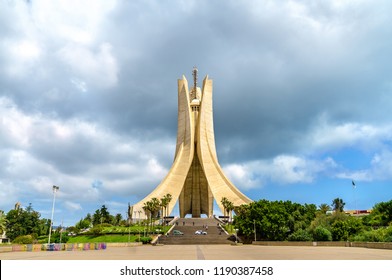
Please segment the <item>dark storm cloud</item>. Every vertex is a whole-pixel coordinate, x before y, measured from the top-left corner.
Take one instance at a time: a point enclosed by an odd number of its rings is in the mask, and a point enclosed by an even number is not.
[[[6,92],[22,109],[38,111],[61,118],[79,117],[99,121],[118,133],[148,139],[164,135],[175,138],[176,128],[176,79],[184,74],[191,80],[190,70],[194,64],[200,68],[200,81],[207,73],[214,81],[214,104],[218,146],[224,160],[270,157],[282,152],[290,153],[301,145],[301,135],[305,134],[320,112],[326,112],[333,118],[355,119],[364,114],[364,107],[378,108],[381,104],[378,96],[384,92],[386,76],[380,76],[374,66],[379,64],[371,59],[381,60],[386,58],[387,47],[363,40],[372,30],[372,26],[366,28],[363,35],[357,28],[363,27],[359,20],[365,13],[364,8],[348,7],[340,10],[330,4],[314,4],[295,7],[284,5],[279,9],[277,5],[269,3],[243,5],[233,1],[167,3],[163,7],[154,2],[143,3],[133,2],[119,2],[106,16],[95,39],[96,45],[85,47],[94,54],[99,55],[99,46],[109,41],[113,57],[118,65],[118,81],[109,88],[99,87],[84,77],[80,77],[61,56],[67,51],[84,51],[60,37],[55,44],[43,36],[46,54],[41,57],[35,68],[26,73],[28,84],[5,80]],[[86,92],[81,92],[77,84],[86,86]],[[7,24],[5,30],[18,30]],[[371,13],[364,19],[373,20]],[[40,73],[36,69],[45,69],[44,74]],[[390,69],[386,65],[384,73]],[[355,98],[362,95],[361,101]]]
[[[268,176],[282,182],[311,182],[318,173],[338,165],[327,155],[320,159],[310,157],[360,142],[361,146],[383,147],[377,158],[377,170],[388,170],[389,148],[385,143],[390,135],[380,132],[390,127],[391,89],[391,20],[388,13],[389,1],[378,5],[368,2],[354,3],[299,1],[234,1],[108,1],[74,2],[70,5],[53,1],[3,1],[0,5],[0,103],[1,115],[0,160],[4,166],[0,186],[13,196],[18,192],[9,186],[27,187],[46,195],[42,187],[56,180],[71,187],[64,192],[71,208],[80,209],[80,202],[70,202],[82,192],[84,201],[110,196],[114,194],[142,196],[157,185],[166,173],[173,159],[177,125],[177,80],[184,74],[191,85],[193,65],[199,68],[199,86],[207,73],[214,82],[214,122],[218,154],[221,164],[228,167],[238,183],[259,188]],[[375,175],[365,171],[361,177],[368,179]],[[350,176],[350,170],[343,170],[341,177]],[[24,169],[29,171],[18,177]]]

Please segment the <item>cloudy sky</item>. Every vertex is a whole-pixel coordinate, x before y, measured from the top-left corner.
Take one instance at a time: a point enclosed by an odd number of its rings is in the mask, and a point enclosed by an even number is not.
[[[346,202],[345,209],[370,209],[375,203],[392,199],[392,24],[390,1],[181,1],[102,1],[0,0],[0,209],[8,212],[18,200],[25,208],[29,203],[46,218],[50,218],[53,198],[52,185],[61,186],[56,196],[55,222],[70,225],[105,204],[112,214],[120,213],[125,216],[128,203],[136,203],[156,187],[166,174],[173,160],[177,129],[177,79],[184,74],[191,82],[193,65],[198,67],[200,79],[207,75],[214,80],[214,123],[218,157],[226,173],[240,190],[252,199],[289,200],[300,203],[329,204],[338,196]]]

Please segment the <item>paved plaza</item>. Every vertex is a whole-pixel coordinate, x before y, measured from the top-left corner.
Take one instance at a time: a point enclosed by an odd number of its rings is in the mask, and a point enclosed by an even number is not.
[[[144,245],[146,246],[124,247],[109,247],[105,250],[69,251],[49,251],[27,252],[10,252],[0,253],[0,260],[392,260],[392,250],[360,248],[356,247],[341,247],[283,246],[267,246],[245,245],[241,246],[223,245],[170,245],[158,246]]]

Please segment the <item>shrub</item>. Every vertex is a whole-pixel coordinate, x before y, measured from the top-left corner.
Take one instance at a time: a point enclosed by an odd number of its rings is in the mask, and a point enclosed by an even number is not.
[[[321,226],[317,226],[319,227],[316,227],[313,233],[313,239],[316,241],[332,241],[332,235],[330,231],[328,229]]]
[[[101,226],[95,226],[89,230],[88,233],[93,235],[94,236],[98,236],[103,234],[103,231]]]
[[[149,237],[141,237],[140,240],[143,244],[149,244],[152,240],[152,238],[148,236]]]
[[[31,244],[33,243],[33,239],[31,235],[25,235],[23,236],[19,236],[14,239],[12,243],[19,244]]]
[[[353,241],[368,242],[391,242],[392,240],[392,227],[387,227],[385,228],[380,228],[376,230],[372,230],[363,232],[360,234],[356,235],[353,239]]]
[[[111,227],[114,225],[107,223],[103,223],[99,225],[102,227]]]
[[[348,240],[349,230],[347,225],[344,221],[340,221],[338,220],[334,222],[331,227],[331,231],[333,238],[334,241],[342,241]]]
[[[298,230],[291,234],[288,238],[289,241],[312,241],[313,239],[311,234],[307,231],[303,229],[298,229]]]

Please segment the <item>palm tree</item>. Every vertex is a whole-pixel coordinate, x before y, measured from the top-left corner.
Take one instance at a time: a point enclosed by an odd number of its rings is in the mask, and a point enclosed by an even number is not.
[[[228,212],[229,219],[231,222],[232,218],[232,212],[235,208],[233,202],[229,201],[228,200],[226,207],[226,208]]]
[[[162,216],[162,223],[163,225],[164,217],[169,215],[167,212],[168,206],[172,198],[171,194],[167,193],[169,194],[164,195],[160,200],[160,204]]]
[[[227,208],[229,201],[226,197],[222,197],[221,202],[222,205],[224,209],[224,211],[223,215],[226,216],[226,211],[227,213],[228,208]]]
[[[343,212],[344,206],[345,204],[341,198],[335,198],[332,203],[333,210],[336,212]]]
[[[320,212],[324,214],[326,214],[326,212],[331,210],[331,208],[328,204],[324,203],[320,205],[319,208]]]
[[[151,224],[152,226],[152,221],[153,217],[155,217],[157,213],[158,210],[159,212],[160,205],[160,201],[156,198],[155,197],[151,199],[151,200],[144,203],[143,210],[145,211],[147,218],[149,213],[149,220],[148,224]]]
[[[147,228],[149,228],[149,219],[150,221],[149,217],[151,216],[151,205],[150,201],[146,201],[148,202],[145,202],[143,207],[142,207],[145,213],[147,224]]]
[[[163,225],[163,219],[165,215],[164,213],[164,209],[166,209],[167,202],[166,201],[165,197],[162,197],[160,200],[160,210],[161,214],[160,217]]]
[[[165,208],[165,216],[168,216],[169,215],[168,211],[168,207],[172,199],[172,195],[169,193],[168,193],[163,197],[165,197],[167,204]]]
[[[152,209],[152,215],[153,217],[157,217],[158,213],[157,212],[159,211],[160,207],[160,203],[159,199],[158,199],[154,197],[154,198],[151,199]]]

